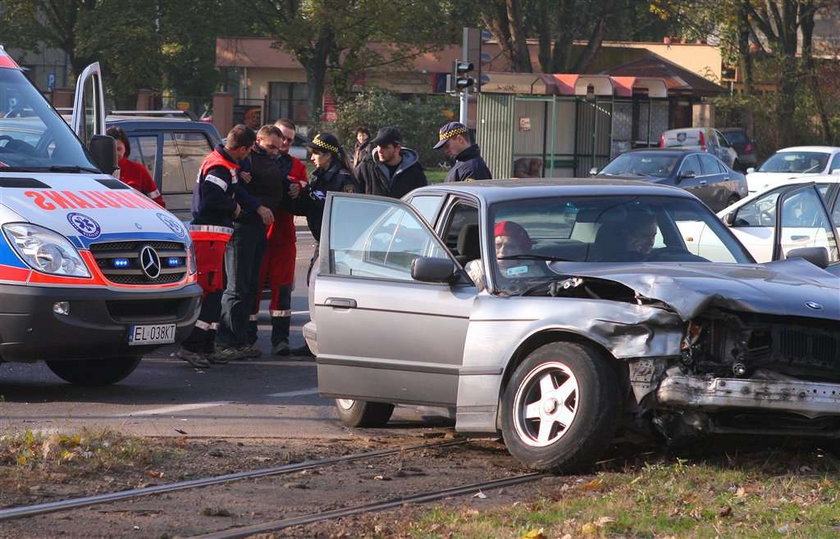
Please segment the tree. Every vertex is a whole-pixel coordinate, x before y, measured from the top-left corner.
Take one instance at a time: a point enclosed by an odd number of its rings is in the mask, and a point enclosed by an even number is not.
[[[638,0],[491,0],[484,3],[481,12],[481,21],[491,32],[516,72],[529,72],[533,71],[527,39],[536,37],[538,41],[538,58],[540,71],[548,73],[585,72],[592,63],[603,41],[609,32],[618,39],[628,39],[641,36],[648,24],[640,24],[639,7],[642,3]],[[575,55],[573,45],[576,40],[586,40],[586,47]]]
[[[41,50],[41,47],[58,48],[67,54],[74,74],[78,75],[90,62],[89,58],[79,53],[77,49],[77,37],[76,26],[79,18],[93,11],[97,6],[97,0],[5,0],[0,11],[0,33],[3,37],[5,45],[33,51]]]
[[[332,82],[333,91],[340,95],[348,90],[347,82],[357,74],[369,69],[383,69],[396,68],[423,53],[438,49],[445,44],[457,42],[464,20],[456,15],[464,8],[457,2],[446,0],[426,0],[422,2],[386,2],[370,0],[261,0],[255,3],[248,2],[247,6],[256,17],[255,27],[276,40],[275,46],[291,53],[304,68],[307,79],[308,100],[314,122],[318,120],[326,84]],[[373,50],[371,43],[399,43],[388,50]]]

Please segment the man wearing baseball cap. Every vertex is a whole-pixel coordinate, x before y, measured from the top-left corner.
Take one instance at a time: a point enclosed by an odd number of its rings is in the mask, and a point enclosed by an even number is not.
[[[491,179],[492,175],[480,153],[478,145],[472,143],[468,129],[464,124],[457,122],[450,122],[441,127],[439,133],[439,141],[433,149],[442,149],[449,158],[454,159],[454,164],[448,173],[445,182],[468,181],[487,179]]]
[[[396,198],[400,198],[414,189],[428,184],[423,168],[415,151],[402,146],[402,137],[400,131],[395,127],[382,127],[372,142],[372,151],[367,153],[356,168],[356,175],[365,194],[371,194]]]

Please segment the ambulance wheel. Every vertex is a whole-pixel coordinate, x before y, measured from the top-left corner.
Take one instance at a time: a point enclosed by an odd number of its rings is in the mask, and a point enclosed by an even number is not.
[[[104,386],[116,383],[123,379],[133,372],[139,364],[141,357],[131,356],[118,358],[56,361],[46,361],[48,368],[59,377],[68,382],[75,385],[93,387]]]
[[[385,425],[389,421],[394,409],[394,404],[372,402],[350,399],[336,399],[336,406],[340,420],[346,427],[380,427]]]

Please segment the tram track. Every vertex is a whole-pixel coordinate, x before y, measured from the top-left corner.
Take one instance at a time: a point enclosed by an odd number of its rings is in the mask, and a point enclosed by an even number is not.
[[[257,524],[196,536],[192,539],[235,539],[247,537],[258,534],[280,531],[292,527],[318,523],[345,517],[397,508],[406,504],[426,503],[452,497],[468,495],[483,491],[516,485],[537,480],[547,476],[547,473],[536,472],[500,479],[492,480],[405,496],[396,497],[385,501],[292,517],[287,519],[272,520]]]
[[[465,444],[467,440],[452,440],[448,441],[411,445],[360,453],[325,458],[248,471],[206,477],[197,479],[103,494],[69,499],[45,503],[14,507],[0,510],[0,522],[42,515],[120,501],[125,501],[153,495],[194,489],[238,481],[283,475],[338,464],[390,456],[406,452],[440,448]]]

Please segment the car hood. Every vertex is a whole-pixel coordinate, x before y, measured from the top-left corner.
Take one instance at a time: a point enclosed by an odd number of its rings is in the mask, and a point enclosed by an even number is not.
[[[79,248],[86,248],[92,243],[138,239],[188,242],[188,232],[177,218],[137,191],[107,175],[61,174],[16,174],[14,178],[3,174],[0,183],[0,203],[22,219],[60,233],[69,239]]]
[[[753,172],[746,175],[748,186],[750,192],[758,192],[763,191],[768,188],[783,184],[789,181],[815,175],[811,173],[773,172]]]
[[[748,265],[729,265],[702,263],[665,264],[661,263],[607,264],[602,265],[558,263],[552,264],[553,270],[564,275],[586,279],[600,279],[619,283],[631,289],[639,299],[661,302],[674,311],[684,320],[690,320],[708,308],[715,307],[736,311],[778,315],[840,320],[840,283],[836,277],[800,258],[786,261]]]

